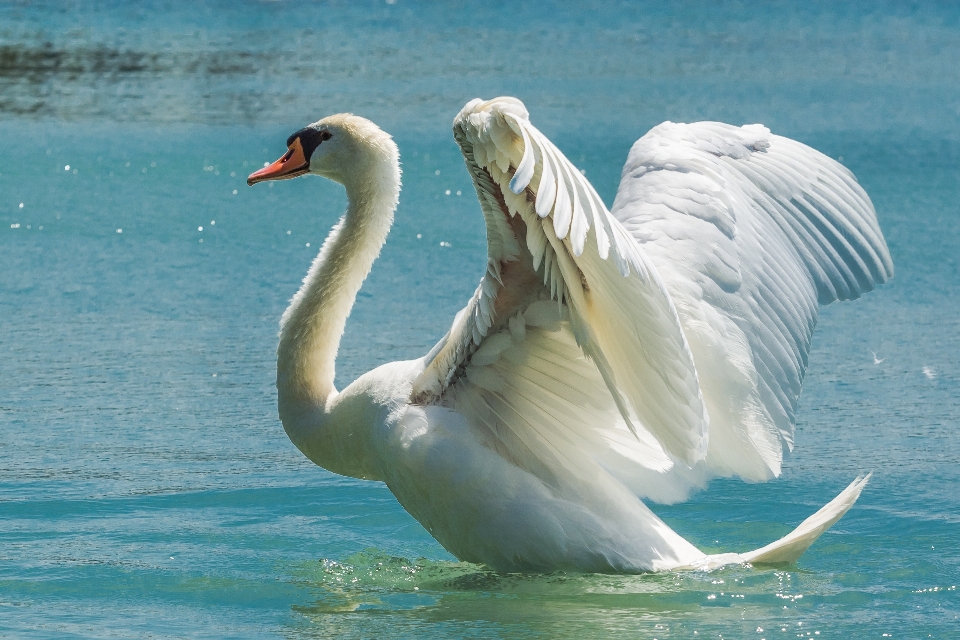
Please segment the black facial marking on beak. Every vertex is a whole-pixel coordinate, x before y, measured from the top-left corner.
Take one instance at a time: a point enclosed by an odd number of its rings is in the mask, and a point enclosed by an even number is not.
[[[247,182],[250,187],[261,181],[291,179],[308,173],[310,169],[310,160],[314,151],[322,142],[331,138],[332,134],[328,131],[307,127],[296,132],[287,139],[287,152],[278,160],[253,173],[248,177]]]
[[[287,146],[290,147],[296,139],[300,139],[305,159],[309,162],[312,154],[322,142],[331,138],[331,134],[325,130],[318,130],[310,127],[306,127],[296,132],[289,137],[287,141]]]

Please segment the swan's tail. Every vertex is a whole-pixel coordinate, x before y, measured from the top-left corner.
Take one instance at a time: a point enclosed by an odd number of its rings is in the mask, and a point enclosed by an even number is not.
[[[856,479],[834,499],[814,514],[805,520],[789,534],[778,540],[759,549],[743,554],[745,561],[753,563],[773,564],[778,563],[793,563],[807,550],[818,537],[843,516],[854,504],[872,474],[867,474]]]
[[[806,519],[794,530],[782,538],[757,550],[741,554],[723,554],[711,555],[696,564],[696,568],[709,569],[737,562],[747,562],[755,564],[787,564],[796,562],[805,551],[831,526],[836,522],[853,506],[873,473],[863,476],[859,476],[835,498],[814,514]]]

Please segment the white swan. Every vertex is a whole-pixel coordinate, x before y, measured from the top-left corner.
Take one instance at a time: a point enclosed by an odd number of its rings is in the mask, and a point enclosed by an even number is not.
[[[752,553],[707,556],[670,529],[639,500],[680,501],[712,475],[733,475],[759,482],[779,475],[783,445],[792,446],[793,418],[819,304],[855,297],[892,276],[894,270],[871,203],[849,170],[800,143],[772,135],[761,125],[737,127],[717,123],[661,124],[632,147],[612,211],[608,211],[586,179],[530,121],[522,102],[512,98],[470,101],[454,120],[454,133],[476,188],[487,228],[488,264],[478,289],[444,338],[422,359],[381,365],[338,392],[333,385],[336,353],[350,308],[389,231],[400,190],[399,154],[392,138],[366,119],[347,114],[330,116],[290,136],[284,157],[247,178],[249,183],[315,173],[345,185],[349,208],[327,239],[281,321],[277,381],[280,418],[290,439],[314,463],[339,474],[384,481],[402,504],[452,555],[501,570],[643,571],[744,562],[792,562],[855,502],[867,478],[859,479],[785,538]]]

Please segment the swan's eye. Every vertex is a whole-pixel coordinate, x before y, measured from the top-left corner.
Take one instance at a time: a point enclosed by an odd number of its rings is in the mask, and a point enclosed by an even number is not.
[[[332,134],[328,131],[325,130],[320,132],[320,141],[322,142],[328,140],[332,138]]]

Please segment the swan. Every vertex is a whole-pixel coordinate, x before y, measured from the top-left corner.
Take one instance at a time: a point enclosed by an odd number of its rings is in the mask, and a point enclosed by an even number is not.
[[[783,539],[750,553],[705,554],[666,525],[642,501],[677,502],[719,475],[761,482],[779,476],[784,450],[793,447],[794,417],[819,305],[858,297],[893,276],[893,265],[870,199],[847,168],[801,143],[773,135],[764,126],[664,122],[636,141],[629,153],[615,201],[609,211],[585,177],[531,122],[525,105],[514,97],[470,101],[455,118],[452,130],[476,189],[486,227],[488,259],[478,287],[445,336],[423,358],[380,365],[339,391],[334,386],[336,352],[355,297],[389,233],[401,188],[400,152],[390,136],[362,116],[331,115],[292,134],[281,159],[249,175],[248,184],[315,174],[343,184],[349,202],[281,319],[277,357],[278,410],[285,432],[306,458],[337,474],[385,482],[403,507],[455,557],[505,571],[639,572],[750,563],[793,562],[854,504],[869,476],[859,478]]]

